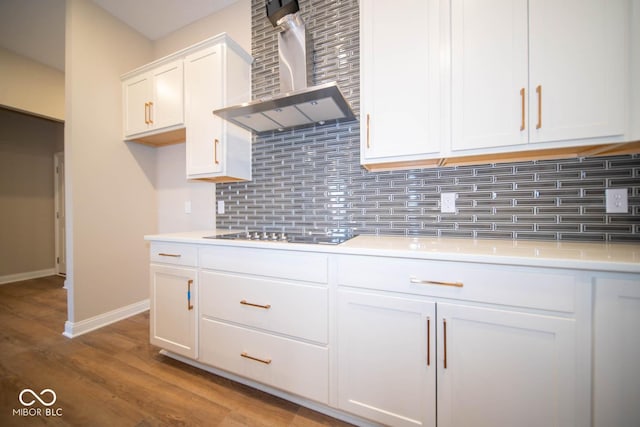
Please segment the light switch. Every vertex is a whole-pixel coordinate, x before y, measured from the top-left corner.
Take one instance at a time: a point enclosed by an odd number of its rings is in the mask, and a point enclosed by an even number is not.
[[[606,203],[606,213],[628,213],[628,205],[627,188],[621,189],[605,189]]]
[[[225,212],[225,204],[223,200],[217,202],[217,213],[220,214],[224,214]]]
[[[192,210],[191,207],[191,201],[185,201],[184,206],[184,213],[186,214],[190,214]]]

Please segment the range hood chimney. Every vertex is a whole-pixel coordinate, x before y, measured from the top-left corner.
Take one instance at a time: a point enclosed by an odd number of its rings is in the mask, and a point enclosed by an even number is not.
[[[212,113],[243,128],[256,133],[306,127],[315,124],[327,124],[342,121],[350,121],[356,119],[348,103],[340,91],[336,82],[313,86],[307,86],[312,80],[311,44],[303,21],[299,13],[298,0],[267,0],[266,7],[267,16],[272,25],[278,29],[278,46],[280,77],[280,94],[271,98],[258,100],[217,110]]]

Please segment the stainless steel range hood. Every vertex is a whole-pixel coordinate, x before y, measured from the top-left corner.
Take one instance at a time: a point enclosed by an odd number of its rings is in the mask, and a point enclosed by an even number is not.
[[[281,94],[267,99],[262,99],[216,110],[214,114],[239,126],[255,133],[306,127],[315,124],[326,124],[344,121],[352,121],[356,118],[349,104],[342,94],[336,82],[307,87],[308,82],[311,78],[310,45],[305,26],[299,14],[297,0],[267,0],[267,15],[274,26],[278,28],[278,47],[280,67],[280,88]]]

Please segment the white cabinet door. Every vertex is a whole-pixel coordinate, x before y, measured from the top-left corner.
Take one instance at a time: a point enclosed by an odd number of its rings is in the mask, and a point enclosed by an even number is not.
[[[182,58],[160,66],[150,71],[135,75],[123,81],[124,115],[124,130],[125,138],[145,132],[161,131],[165,128],[179,126],[184,123],[183,70]]]
[[[223,107],[223,75],[221,46],[217,45],[185,57],[185,77],[187,120],[187,175],[196,175],[206,173],[216,173],[222,171],[223,146],[222,135],[222,120],[212,114],[213,110]]]
[[[575,321],[571,319],[444,303],[438,303],[438,361],[438,427],[469,426],[481,427],[510,426],[552,426],[563,427],[581,425],[576,421],[575,388],[576,380]]]
[[[149,103],[152,97],[152,80],[150,74],[143,74],[129,78],[123,82],[124,114],[124,132],[125,136],[137,134],[146,131],[150,129],[149,114]]]
[[[186,174],[189,179],[202,179],[217,182],[247,180],[251,178],[251,137],[250,133],[213,115],[213,111],[227,106],[229,98],[239,102],[248,101],[250,94],[249,65],[232,50],[220,43],[187,56],[185,60],[186,137]]]
[[[153,103],[150,109],[150,120],[154,129],[159,129],[184,123],[183,70],[183,64],[182,60],[177,60],[162,66],[161,66],[151,72],[153,83]]]
[[[523,144],[528,143],[527,106],[528,85],[527,42],[527,0],[488,0],[480,2],[471,0],[451,0],[452,26],[452,146],[453,150],[470,149]]]
[[[596,283],[594,327],[594,426],[599,427],[617,426],[622,427],[640,426],[640,370],[638,366],[640,357],[640,277],[633,279],[597,278]]]
[[[586,144],[590,138],[620,137],[625,133],[626,110],[625,90],[627,86],[628,48],[626,41],[627,23],[624,0],[569,0],[560,2],[548,0],[529,2],[522,0],[490,0],[479,2],[468,0],[451,0],[451,36],[452,150],[482,150],[486,153],[537,148],[532,143],[554,143],[553,147]]]
[[[530,90],[529,95],[530,127],[530,142],[543,142],[620,135],[625,132],[624,83],[626,77],[625,66],[628,49],[625,39],[625,0],[564,0],[560,2],[551,0],[529,1]]]
[[[439,99],[436,82],[437,68],[433,58],[437,58],[437,15],[430,10],[433,1],[407,0],[399,2],[385,2],[370,0],[362,0],[360,4],[361,44],[361,164],[371,164],[397,161],[440,151],[440,145],[437,136],[438,121],[435,117]]]
[[[402,426],[435,426],[435,363],[435,303],[415,298],[388,296],[340,289],[338,295],[338,408],[387,425]]]
[[[151,279],[150,330],[150,339],[151,343],[172,352],[192,358],[197,358],[197,319],[196,314],[197,288],[196,269],[167,266],[152,264],[150,269]]]

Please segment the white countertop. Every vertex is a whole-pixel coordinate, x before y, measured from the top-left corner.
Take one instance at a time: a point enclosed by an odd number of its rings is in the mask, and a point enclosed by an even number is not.
[[[584,243],[560,241],[539,241],[447,238],[374,236],[360,235],[340,245],[324,245],[236,240],[206,239],[202,237],[218,234],[234,233],[229,230],[211,231],[211,230],[151,235],[145,236],[145,240],[195,244],[218,245],[279,249],[344,254],[353,254],[448,261],[456,261],[525,266],[633,273],[640,273],[640,244],[604,243]]]

